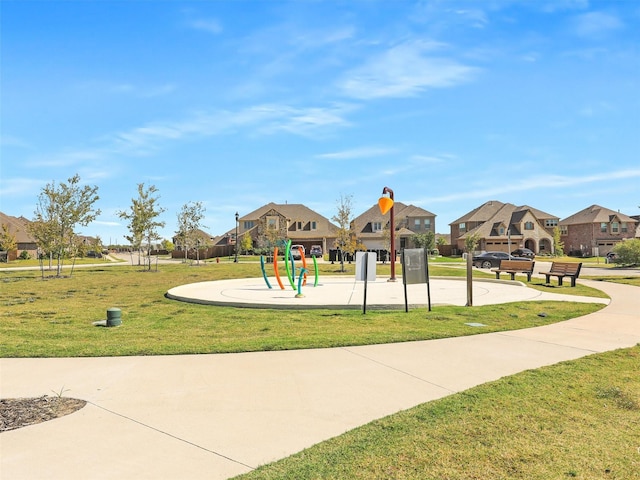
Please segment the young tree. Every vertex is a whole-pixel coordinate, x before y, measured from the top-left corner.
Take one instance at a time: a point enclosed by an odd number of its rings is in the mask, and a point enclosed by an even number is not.
[[[9,252],[17,249],[17,244],[16,235],[11,233],[9,229],[8,225],[3,223],[1,226],[0,237],[0,251],[4,251],[7,252],[7,264],[9,261]]]
[[[165,210],[158,205],[159,196],[156,195],[158,191],[156,187],[152,185],[145,190],[144,183],[138,184],[138,198],[132,199],[132,204],[128,211],[118,211],[119,217],[129,221],[128,227],[131,235],[125,237],[139,253],[141,253],[143,242],[146,242],[146,253],[148,261],[148,269],[151,270],[151,265],[150,254],[152,247],[152,242],[161,238],[157,230],[165,226],[165,222],[156,220]]]
[[[60,277],[64,258],[73,248],[76,226],[86,226],[100,214],[100,210],[94,210],[94,204],[100,198],[97,194],[98,186],[80,186],[80,178],[77,174],[64,183],[57,185],[53,182],[45,186],[41,191],[33,222],[30,227],[30,231],[39,243],[39,247],[47,251],[57,259],[57,269],[56,276]]]
[[[338,228],[334,245],[341,253],[340,257],[341,271],[345,272],[344,263],[344,253],[349,253],[353,254],[357,246],[357,238],[355,230],[355,226],[353,222],[352,207],[352,195],[341,195],[337,202],[337,214],[332,217],[332,221],[336,222]]]
[[[430,231],[423,233],[419,233],[412,235],[412,239],[417,248],[424,248],[429,254],[435,247],[435,234]]]
[[[246,233],[242,236],[241,245],[240,243],[241,249],[241,251],[245,253],[246,254],[252,250],[253,248],[253,242],[251,236],[249,232],[244,232]]]
[[[478,244],[480,239],[480,235],[476,231],[476,233],[468,235],[465,238],[465,249],[468,254],[473,254]]]
[[[615,264],[634,266],[640,265],[640,239],[636,238],[634,239],[627,239],[615,245],[613,251],[616,255]]]
[[[554,255],[557,257],[564,255],[564,244],[561,239],[561,232],[560,228],[556,226],[553,231],[553,241]]]
[[[175,247],[173,243],[169,240],[168,239],[164,239],[161,243],[161,247],[164,251],[165,250],[170,253],[174,251]]]
[[[187,259],[189,250],[195,246],[199,264],[199,231],[202,227],[201,222],[205,210],[201,202],[189,202],[183,205],[181,211],[177,214],[178,222],[178,227],[177,236],[182,241],[185,252],[185,262]]]

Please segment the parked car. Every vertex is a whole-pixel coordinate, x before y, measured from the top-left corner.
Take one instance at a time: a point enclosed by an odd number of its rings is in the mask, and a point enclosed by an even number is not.
[[[102,258],[102,253],[94,251],[87,251],[86,256],[88,258]]]
[[[531,258],[521,257],[517,257],[504,252],[489,251],[473,256],[472,261],[474,265],[478,268],[496,268],[500,266],[501,260],[516,260],[531,261]]]
[[[511,252],[512,256],[531,258],[529,259],[534,259],[535,257],[535,253],[531,250],[527,248],[520,248]]]
[[[291,253],[292,257],[296,260],[300,260],[305,252],[305,247],[302,245],[292,245],[291,248]]]
[[[617,256],[615,252],[611,251],[606,254],[606,263],[615,263],[617,258]]]
[[[323,255],[322,251],[322,247],[319,245],[312,245],[310,250],[310,254],[313,258],[313,256],[320,257]]]

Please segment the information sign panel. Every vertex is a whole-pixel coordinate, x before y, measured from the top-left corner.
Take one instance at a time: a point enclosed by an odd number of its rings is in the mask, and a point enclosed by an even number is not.
[[[376,281],[376,254],[369,252],[356,252],[356,281]]]

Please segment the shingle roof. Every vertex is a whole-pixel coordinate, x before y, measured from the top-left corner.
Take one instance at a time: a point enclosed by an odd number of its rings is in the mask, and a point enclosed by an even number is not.
[[[13,217],[0,212],[0,224],[7,224],[9,233],[15,235],[17,243],[34,243],[35,241],[32,236],[28,232],[28,228],[29,220],[23,217]]]
[[[621,222],[636,223],[637,221],[631,217],[616,211],[606,208],[594,204],[560,221],[559,224],[564,225],[589,224],[594,223],[608,223],[616,216]]]
[[[491,219],[505,204],[496,200],[492,200],[486,202],[459,218],[450,223],[450,225],[462,223],[481,222],[485,222]]]

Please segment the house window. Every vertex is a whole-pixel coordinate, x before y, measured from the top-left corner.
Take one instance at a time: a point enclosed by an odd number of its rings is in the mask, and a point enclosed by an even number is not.
[[[612,229],[611,227],[612,233],[619,233],[619,223],[617,222],[612,222]]]
[[[273,217],[267,217],[267,228],[269,229],[273,229],[278,230],[279,226],[279,218],[277,217],[271,216]]]
[[[302,228],[302,223],[303,222],[300,221],[296,222],[296,228],[297,230],[301,230]]]
[[[534,223],[532,222],[525,222],[524,227],[525,230],[534,230]]]
[[[316,221],[312,221],[310,222],[311,230],[315,230],[317,229],[317,225]]]
[[[607,223],[605,222],[601,222],[600,228],[600,232],[602,233],[606,233],[607,231]]]
[[[382,223],[380,222],[372,222],[372,231],[376,232],[382,230]]]
[[[561,235],[567,235],[568,233],[568,227],[566,225],[562,225],[561,227],[560,225],[560,231]]]
[[[462,233],[466,231],[466,224],[464,223],[460,223],[459,226],[459,232]]]
[[[621,228],[621,232],[623,233],[627,233],[628,231],[627,223],[625,222],[623,222],[620,224]]]
[[[421,229],[421,219],[414,219],[414,230],[418,231],[419,230]]]
[[[430,219],[424,219],[425,230],[431,230],[431,223]]]
[[[545,227],[550,228],[556,227],[558,224],[558,220],[556,219],[546,219],[545,222]]]
[[[254,227],[254,221],[244,221],[243,224],[243,229],[246,230],[250,229]]]
[[[505,231],[505,228],[501,226],[499,229],[499,235],[504,235]]]

